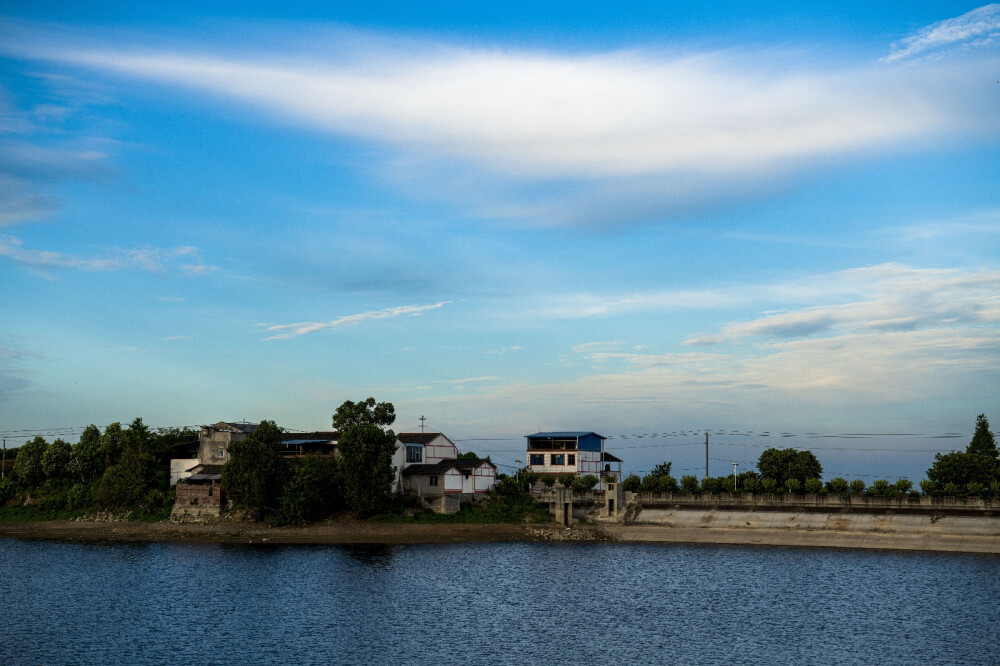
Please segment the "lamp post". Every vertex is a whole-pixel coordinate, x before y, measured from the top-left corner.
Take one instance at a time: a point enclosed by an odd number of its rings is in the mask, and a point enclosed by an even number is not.
[[[732,464],[734,468],[734,493],[736,492],[737,488],[737,478],[738,480],[737,472],[739,463],[737,462],[733,462]]]

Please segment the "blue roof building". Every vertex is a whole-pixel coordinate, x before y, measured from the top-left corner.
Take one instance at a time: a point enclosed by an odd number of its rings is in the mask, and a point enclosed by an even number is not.
[[[606,437],[591,431],[556,431],[552,432],[541,432],[526,436],[527,444],[527,470],[545,474],[562,474],[571,473],[581,476],[592,475],[602,479],[606,476],[612,476],[621,481],[621,459],[605,451]]]

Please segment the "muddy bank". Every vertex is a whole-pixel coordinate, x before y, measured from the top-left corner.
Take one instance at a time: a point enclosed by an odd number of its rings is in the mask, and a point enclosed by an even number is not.
[[[609,536],[620,542],[647,543],[674,543],[810,547],[825,548],[944,552],[1000,555],[1000,536],[979,536],[936,534],[910,534],[867,532],[854,532],[827,530],[822,531],[755,528],[751,529],[696,527],[675,527],[660,525],[608,525],[603,527]]]
[[[202,542],[244,544],[399,544],[567,541],[589,543],[613,542],[632,543],[671,543],[869,549],[989,554],[1000,555],[1000,535],[986,536],[948,534],[867,532],[831,530],[672,526],[668,525],[605,523],[594,525],[576,525],[570,531],[558,525],[466,524],[442,524],[420,525],[341,520],[300,527],[270,527],[256,523],[239,521],[222,521],[211,523],[140,523],[81,521],[57,521],[26,523],[0,523],[0,537],[92,542]]]

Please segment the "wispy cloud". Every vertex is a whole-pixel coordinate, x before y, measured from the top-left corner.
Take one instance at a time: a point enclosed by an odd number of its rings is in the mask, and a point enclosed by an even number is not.
[[[193,336],[185,335],[179,335],[175,336],[170,336],[162,337],[163,341],[177,341],[191,339]]]
[[[523,346],[513,345],[515,346],[500,347],[502,348],[488,350],[483,353],[490,355],[505,355],[509,353],[512,353],[523,350],[525,348]]]
[[[188,247],[169,249],[146,247],[130,249],[115,248],[106,251],[104,255],[86,258],[72,254],[50,251],[26,249],[21,239],[13,236],[0,236],[0,257],[6,257],[19,264],[46,272],[52,270],[74,270],[103,272],[129,270],[143,270],[156,273],[204,274],[216,268],[199,263],[178,265],[178,259],[184,258],[189,262],[193,259],[198,259],[198,248]],[[204,270],[194,271],[189,270],[193,264]]]
[[[433,304],[425,305],[409,305],[369,311],[350,315],[346,315],[327,322],[301,322],[289,324],[268,324],[262,323],[257,325],[268,331],[280,333],[265,338],[265,340],[287,339],[316,332],[356,325],[369,321],[389,319],[404,316],[418,316],[428,311],[438,309],[452,301],[442,301]]]
[[[715,344],[752,338],[783,340],[821,336],[917,330],[938,327],[950,328],[1000,324],[1000,271],[968,271],[913,268],[896,264],[849,270],[822,277],[831,287],[831,293],[854,294],[856,299],[845,302],[810,306],[796,310],[768,315],[754,320],[728,324],[718,334],[695,336],[684,342],[689,345]]]
[[[503,378],[496,376],[483,376],[479,377],[472,377],[456,379],[442,380],[436,380],[436,383],[447,384],[453,384],[457,385],[475,383],[494,382],[501,381]]]
[[[984,92],[970,84],[995,70],[996,53],[958,63],[909,68],[892,62],[832,63],[822,54],[777,49],[718,51],[635,49],[625,51],[571,54],[412,41],[398,47],[373,34],[367,38],[330,31],[328,44],[351,39],[353,51],[296,47],[296,36],[287,34],[288,48],[274,47],[281,39],[269,34],[268,47],[242,51],[115,45],[21,23],[7,23],[5,51],[19,56],[80,66],[140,80],[201,90],[318,131],[389,147],[394,153],[376,171],[397,174],[402,186],[449,197],[458,192],[484,216],[520,218],[555,224],[658,218],[760,190],[761,184],[826,156],[906,148],[956,132],[998,130],[998,120],[981,112]],[[919,33],[894,53],[907,54],[964,36],[990,36],[996,13],[992,5]],[[541,179],[555,186],[543,191],[526,186]]]
[[[941,21],[925,27],[915,33],[900,40],[892,45],[892,52],[884,59],[888,61],[899,60],[927,52],[960,46],[979,45],[995,43],[1000,36],[1000,4],[989,4],[966,13],[958,17]]]

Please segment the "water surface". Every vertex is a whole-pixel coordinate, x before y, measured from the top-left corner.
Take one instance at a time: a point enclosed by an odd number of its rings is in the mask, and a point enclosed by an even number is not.
[[[0,609],[0,663],[463,663],[776,663],[1000,663],[1000,558],[960,555],[706,546],[521,543],[352,547],[334,546],[242,546],[207,544],[86,544],[0,539]]]

